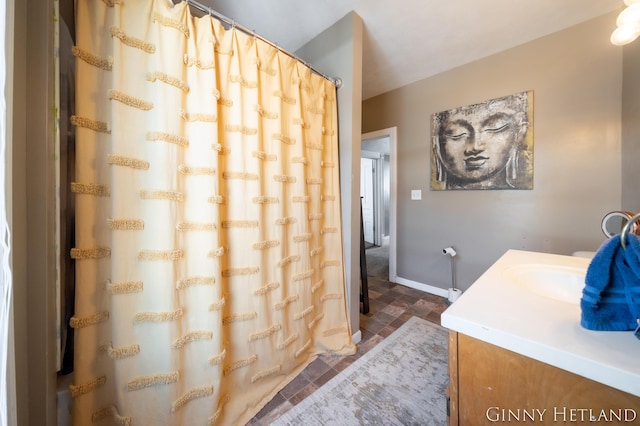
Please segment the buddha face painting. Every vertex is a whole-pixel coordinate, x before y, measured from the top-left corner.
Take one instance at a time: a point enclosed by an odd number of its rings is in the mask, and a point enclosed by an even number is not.
[[[453,109],[434,114],[433,122],[432,167],[432,189],[532,189],[532,166],[531,161],[532,147],[531,108],[532,92],[523,92],[518,94],[495,99],[478,104]]]

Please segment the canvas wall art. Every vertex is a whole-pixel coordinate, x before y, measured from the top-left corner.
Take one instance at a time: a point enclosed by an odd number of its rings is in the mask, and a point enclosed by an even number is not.
[[[490,190],[513,189],[529,190],[533,188],[533,91],[527,91],[485,101],[481,103],[459,107],[433,114],[432,127],[431,190]]]

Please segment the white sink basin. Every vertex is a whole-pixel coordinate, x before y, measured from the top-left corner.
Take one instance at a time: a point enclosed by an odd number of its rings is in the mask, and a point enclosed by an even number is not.
[[[640,398],[640,364],[638,360],[638,341],[631,332],[604,332],[588,330],[580,326],[581,312],[579,304],[590,259],[585,258],[519,250],[508,250],[471,285],[456,302],[441,314],[441,324],[449,329],[520,354],[631,394]]]
[[[568,266],[540,264],[522,264],[510,266],[504,270],[513,284],[518,286],[537,295],[573,304],[579,304],[585,284],[586,269]]]

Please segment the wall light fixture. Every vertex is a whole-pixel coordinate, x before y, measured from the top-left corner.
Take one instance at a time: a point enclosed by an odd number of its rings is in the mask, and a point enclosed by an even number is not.
[[[630,43],[640,36],[640,0],[624,0],[626,7],[619,15],[616,22],[618,27],[613,32],[610,39],[612,44],[621,46]]]

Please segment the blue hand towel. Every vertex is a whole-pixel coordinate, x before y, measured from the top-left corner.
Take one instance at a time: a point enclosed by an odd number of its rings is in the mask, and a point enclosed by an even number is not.
[[[581,302],[581,324],[585,329],[605,331],[620,331],[635,330],[638,326],[638,318],[640,318],[640,240],[635,234],[627,235],[626,244],[626,249],[622,247],[620,237],[615,236],[604,242],[592,260],[587,270]]]

